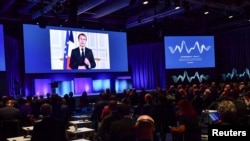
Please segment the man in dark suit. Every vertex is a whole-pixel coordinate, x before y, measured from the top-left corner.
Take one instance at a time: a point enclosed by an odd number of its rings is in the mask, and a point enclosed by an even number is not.
[[[9,100],[6,102],[6,106],[2,108],[0,108],[0,118],[1,122],[3,120],[20,120],[20,110],[14,107],[14,102],[13,100]]]
[[[66,129],[64,124],[61,120],[53,118],[50,116],[52,112],[52,107],[50,104],[46,103],[41,106],[40,114],[41,113],[43,117],[43,118],[40,122],[36,123],[35,122],[34,128],[32,134],[31,141],[57,141],[55,140],[62,141],[67,141]]]
[[[78,36],[79,47],[72,49],[70,61],[70,65],[71,69],[86,69],[95,68],[96,66],[96,65],[92,50],[86,47],[87,36],[83,33],[80,33]]]
[[[120,119],[118,120],[113,121],[110,126],[110,132],[109,141],[134,141],[135,139],[135,134],[134,129],[135,121],[129,116],[130,114],[130,109],[129,105],[125,104],[119,104],[117,108],[117,113]]]
[[[20,112],[20,110],[19,109],[14,107],[14,102],[13,100],[9,100],[6,102],[6,106],[2,108],[0,108],[0,140],[6,140],[6,138],[17,136],[19,136],[21,132]]]

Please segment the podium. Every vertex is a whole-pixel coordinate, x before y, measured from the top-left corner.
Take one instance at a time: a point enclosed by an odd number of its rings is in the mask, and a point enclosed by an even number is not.
[[[51,82],[50,84],[52,92],[53,93],[57,93],[57,89],[59,85],[60,82],[58,81],[54,81],[56,82]]]

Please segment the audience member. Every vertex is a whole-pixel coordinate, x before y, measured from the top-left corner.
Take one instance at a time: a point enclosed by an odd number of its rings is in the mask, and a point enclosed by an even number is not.
[[[53,95],[52,93],[50,100],[51,98],[51,102],[47,104],[50,104],[52,107],[52,112],[50,116],[53,118],[61,119],[63,118],[62,114],[63,114],[62,112],[60,100],[60,96],[59,95],[54,93]]]
[[[4,140],[9,137],[19,136],[21,129],[20,114],[20,110],[13,105],[15,105],[13,100],[8,100],[5,107],[0,108],[0,140]]]
[[[110,114],[111,110],[109,108],[108,102],[107,105],[105,105],[102,111],[101,116],[101,120],[103,120],[106,116]],[[109,101],[111,101],[115,100],[116,102],[116,96],[115,95],[111,95],[109,99]]]
[[[108,141],[109,139],[110,130],[110,126],[112,122],[119,119],[120,117],[118,116],[117,109],[117,102],[116,100],[112,100],[110,101],[108,107],[109,105],[110,114],[106,116],[104,116],[106,117],[102,120],[101,125],[98,131],[98,134],[102,141]]]
[[[71,114],[73,114],[76,109],[76,101],[74,97],[72,96],[74,95],[73,92],[69,92],[69,98],[70,102],[69,100],[70,104],[69,102],[70,106],[69,104],[71,110]]]
[[[130,109],[129,105],[125,104],[119,104],[117,110],[118,116],[120,116],[120,119],[112,122],[110,128],[110,136],[109,141],[130,141],[134,140],[135,136],[134,128],[133,128],[135,124],[134,120],[131,118],[130,113]]]
[[[107,99],[106,101],[104,93],[100,93],[98,101],[95,103],[93,111],[90,120],[91,118],[92,123],[93,121],[95,131],[98,131],[100,123],[101,123],[101,117],[102,111],[105,105],[107,105]]]
[[[69,124],[69,121],[71,117],[71,112],[69,107],[66,103],[66,100],[64,98],[60,98],[61,110],[62,114],[62,118],[61,118],[64,122],[65,123],[65,127],[68,128]]]
[[[87,97],[87,92],[85,91],[83,91],[82,96],[81,94],[79,102],[79,106],[82,110],[82,108],[87,108],[88,111],[89,102],[88,95]]]
[[[155,122],[156,134],[158,134],[159,140],[165,141],[167,136],[167,135],[171,135],[170,128],[169,130],[168,126],[172,126],[176,124],[176,118],[177,120],[175,113],[175,109],[173,105],[170,101],[169,102],[164,94],[160,94],[157,98],[157,100],[156,104],[154,104],[152,113],[152,118],[153,118]]]
[[[32,115],[32,111],[31,102],[28,98],[25,102],[26,103],[20,104],[19,108],[20,112],[20,117],[22,126],[31,126],[33,121],[32,119],[35,117]]]
[[[8,100],[8,96],[4,95],[3,95],[0,102],[0,108],[5,107]]]
[[[155,133],[155,123],[153,119],[153,118],[148,115],[142,115],[138,117],[134,127],[135,135],[135,141],[154,141],[156,140]]]
[[[247,109],[247,114],[249,114],[250,116],[250,91],[248,91],[243,97],[243,99]]]
[[[52,107],[50,104],[46,103],[42,105],[40,109],[40,113],[42,114],[43,118],[42,120],[34,125],[34,128],[32,134],[31,141],[67,141],[66,129],[64,124],[63,121],[56,119],[52,118],[51,115],[52,111]]]
[[[201,130],[199,126],[199,116],[198,114],[193,107],[191,103],[187,98],[182,98],[184,99],[180,99],[177,104],[179,108],[178,119],[178,125],[173,127],[171,127],[173,141],[200,141],[201,139]]]
[[[14,107],[14,102],[13,100],[9,100],[6,102],[6,106],[2,108],[0,108],[0,120],[20,120],[20,110]]]
[[[215,124],[226,125],[232,125],[236,124],[237,109],[236,108],[235,104],[230,100],[223,100],[219,102],[217,108],[220,118],[220,120]]]
[[[141,115],[147,115],[152,116],[153,102],[152,103],[153,99],[153,98],[151,94],[147,93],[144,97],[145,103],[142,107],[142,111]]]
[[[203,106],[203,100],[201,96],[201,91],[199,89],[195,88],[193,91],[193,99],[192,97],[191,102],[194,108],[199,115],[201,115],[202,111],[204,107]]]
[[[32,114],[36,120],[37,118],[38,120],[40,113],[40,106],[41,106],[37,95],[34,95],[32,101],[31,102]]]

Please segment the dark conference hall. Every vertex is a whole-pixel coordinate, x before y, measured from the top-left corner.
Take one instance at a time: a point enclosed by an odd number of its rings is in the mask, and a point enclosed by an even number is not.
[[[93,0],[89,1],[73,0],[0,0],[0,141],[48,141],[52,140],[79,141],[172,141],[206,141],[218,139],[222,136],[226,138],[233,136],[244,141],[250,133],[250,101],[250,0]]]

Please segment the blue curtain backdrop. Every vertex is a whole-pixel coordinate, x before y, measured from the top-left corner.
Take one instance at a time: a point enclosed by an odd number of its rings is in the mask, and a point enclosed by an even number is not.
[[[129,66],[132,76],[132,83],[134,88],[139,89],[143,88],[148,90],[150,89],[154,89],[159,86],[159,87],[164,88],[166,87],[165,68],[164,43],[159,42],[161,43],[151,43],[145,44],[133,45],[128,47],[128,61],[130,66]]]
[[[21,48],[21,46],[17,39],[13,37],[9,36],[5,36],[5,47],[6,67],[7,85],[7,93],[12,96],[16,96],[21,94],[22,85],[21,80],[22,80],[22,76],[24,76],[25,75],[21,75],[23,68],[23,59],[21,56],[22,52],[23,53],[20,48]]]

